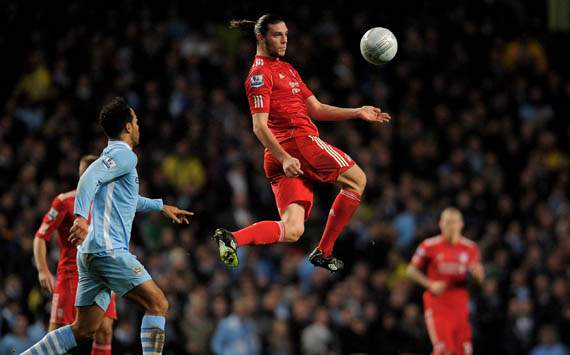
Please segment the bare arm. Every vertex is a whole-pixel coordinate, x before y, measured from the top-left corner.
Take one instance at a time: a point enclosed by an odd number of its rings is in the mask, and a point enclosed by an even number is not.
[[[38,272],[38,277],[41,287],[47,289],[51,294],[53,291],[53,276],[48,268],[47,259],[46,255],[47,255],[46,241],[40,238],[35,237],[33,241],[33,250],[34,258]]]
[[[253,131],[256,136],[264,146],[266,148],[283,164],[283,168],[286,176],[291,177],[297,176],[303,174],[299,160],[293,157],[284,150],[268,127],[268,113],[255,113],[252,115],[253,119]]]
[[[363,106],[359,108],[342,108],[321,103],[315,96],[310,96],[306,101],[308,112],[310,116],[316,120],[329,121],[334,121],[354,119],[362,119],[371,122],[376,122],[381,123],[388,122],[391,118],[389,114],[381,111],[379,108],[371,106]]]
[[[413,280],[419,284],[433,293],[437,295],[441,294],[444,290],[446,286],[445,282],[441,281],[430,281],[424,273],[415,267],[410,264],[407,269],[407,275]]]

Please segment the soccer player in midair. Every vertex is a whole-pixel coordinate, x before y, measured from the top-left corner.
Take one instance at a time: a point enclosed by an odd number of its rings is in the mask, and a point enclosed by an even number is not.
[[[76,191],[71,191],[60,194],[53,199],[50,209],[45,215],[40,226],[35,235],[33,243],[33,249],[40,285],[46,290],[53,294],[49,327],[50,332],[62,326],[68,325],[74,322],[76,315],[75,301],[78,282],[78,273],[76,261],[77,247],[69,241],[70,229],[75,218],[74,213],[74,206]],[[110,355],[113,327],[113,319],[117,319],[114,293],[101,325],[95,333],[92,348],[92,355]],[[60,250],[55,287],[53,281],[53,276],[48,267],[46,252],[46,241],[50,240],[54,232],[57,232]],[[80,177],[90,164],[99,157],[92,155],[88,155],[81,158],[79,166],[79,175]]]
[[[193,213],[163,203],[162,199],[149,199],[139,195],[139,180],[136,167],[138,159],[133,149],[139,142],[139,132],[138,119],[133,109],[121,98],[116,97],[104,106],[99,117],[100,124],[110,141],[99,158],[91,164],[80,178],[76,192],[74,211],[75,218],[69,239],[72,244],[79,245],[77,257],[79,276],[76,301],[77,315],[74,323],[51,332],[23,354],[63,354],[94,335],[100,326],[111,298],[111,291],[135,303],[145,310],[140,332],[143,355],[161,355],[165,339],[165,317],[168,307],[168,302],[162,290],[158,287],[144,267],[129,250],[129,245],[132,223],[136,212],[159,211],[176,223],[188,223],[187,217]],[[91,225],[87,220],[91,208]]]
[[[464,224],[461,212],[454,208],[447,208],[442,212],[439,222],[441,234],[423,241],[417,249],[408,268],[408,276],[426,289],[423,295],[425,320],[429,336],[433,346],[433,355],[472,355],[471,330],[469,320],[467,280],[469,274],[480,284],[484,278],[484,270],[480,260],[480,252],[476,243],[462,236]]]
[[[271,184],[281,219],[280,221],[263,221],[233,232],[220,228],[215,231],[213,238],[218,245],[221,260],[229,267],[238,266],[237,247],[245,245],[268,244],[280,242],[296,242],[304,232],[304,223],[309,216],[313,205],[313,182],[336,183],[341,188],[331,208],[321,240],[309,257],[310,262],[333,272],[343,269],[343,262],[333,256],[333,245],[359,205],[366,183],[366,176],[360,167],[344,152],[320,139],[318,130],[312,120],[334,121],[360,119],[373,123],[381,123],[390,121],[390,115],[375,107],[365,106],[358,108],[341,108],[321,103],[308,88],[292,65],[282,60],[286,52],[288,41],[288,31],[285,21],[279,17],[267,14],[254,21],[241,20],[231,22],[230,27],[251,30],[257,41],[257,52],[245,84],[246,92],[253,120],[253,132],[265,147],[264,164],[265,174]]]

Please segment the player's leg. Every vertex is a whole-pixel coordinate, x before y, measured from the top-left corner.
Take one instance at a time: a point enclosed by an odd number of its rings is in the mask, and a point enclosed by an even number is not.
[[[112,292],[110,303],[105,313],[105,316],[100,327],[97,331],[93,340],[92,349],[92,355],[111,355],[112,351],[113,321],[117,319],[116,306],[116,294]]]
[[[463,312],[457,316],[456,321],[456,336],[457,342],[455,346],[455,353],[459,355],[473,355],[472,342],[472,336],[471,327],[469,322],[469,318],[468,309]]]
[[[432,354],[435,355],[452,355],[451,348],[454,341],[452,330],[450,326],[450,321],[442,315],[442,312],[434,312],[433,309],[427,308],[424,314],[429,337],[431,341],[433,349]]]
[[[146,311],[142,321],[140,333],[143,353],[145,355],[161,354],[165,340],[165,316],[168,309],[168,302],[163,292],[156,284],[153,280],[148,280],[127,292],[124,297],[138,305]]]
[[[73,324],[61,327],[47,334],[38,342],[23,354],[33,354],[33,355],[45,353],[54,354],[63,354],[87,339],[92,338],[99,327],[104,316],[104,310],[108,307],[110,300],[110,290],[103,285],[87,266],[93,259],[92,255],[79,253],[77,259],[79,275],[79,281],[77,287],[77,297],[75,303],[77,307],[75,320]]]
[[[332,205],[322,237],[317,248],[326,257],[331,256],[335,242],[351,219],[354,213],[360,204],[360,200],[366,184],[366,177],[361,168],[357,165],[353,165],[352,167],[339,175],[337,183],[342,188]]]
[[[112,348],[111,346],[113,330],[113,319],[105,316],[102,321],[100,326],[97,330],[95,334],[93,339],[92,350],[91,355],[112,355]]]
[[[64,354],[75,347],[80,343],[92,337],[100,325],[104,315],[104,311],[96,305],[78,308],[76,321],[71,325],[66,325],[48,333],[32,347],[22,353],[24,355],[53,354]]]
[[[230,232],[221,228],[216,230],[213,238],[218,245],[220,259],[229,267],[238,267],[237,247],[245,245],[271,244],[279,242],[296,242],[304,232],[304,222],[309,216],[313,201],[313,192],[310,182],[302,178],[288,178],[283,176],[272,183],[272,188],[281,217],[281,221],[267,221],[259,222],[235,232]]]

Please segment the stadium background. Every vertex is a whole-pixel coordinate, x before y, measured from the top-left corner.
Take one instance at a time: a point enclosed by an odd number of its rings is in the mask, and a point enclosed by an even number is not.
[[[32,260],[32,238],[54,195],[74,188],[78,161],[82,154],[98,154],[106,143],[95,117],[103,101],[114,95],[124,95],[138,112],[142,138],[138,151],[142,194],[174,203],[197,213],[190,226],[174,227],[157,214],[136,217],[131,246],[170,299],[165,354],[208,354],[218,322],[235,310],[250,322],[243,335],[257,338],[265,354],[428,353],[430,348],[421,311],[421,291],[403,276],[406,264],[418,241],[437,233],[437,217],[443,206],[456,205],[466,217],[466,235],[479,243],[488,277],[482,288],[473,288],[471,306],[476,354],[525,354],[542,345],[559,342],[570,348],[570,281],[569,138],[570,97],[567,0],[522,2],[508,0],[466,1],[417,1],[363,3],[335,1],[312,1],[305,4],[201,1],[140,3],[136,1],[92,2],[3,2],[0,14],[1,77],[0,96],[0,354],[7,337],[32,344],[45,330],[50,301],[40,290]],[[321,101],[341,106],[378,105],[394,116],[390,125],[372,126],[363,122],[318,123],[323,138],[347,151],[366,171],[369,183],[361,208],[334,250],[349,266],[338,277],[312,267],[304,257],[318,241],[336,189],[318,186],[316,205],[302,240],[295,245],[243,248],[240,270],[228,273],[218,260],[208,235],[219,225],[238,228],[258,219],[277,218],[272,195],[261,169],[262,147],[253,134],[242,84],[255,51],[253,37],[226,30],[229,18],[255,18],[267,11],[285,14],[290,31],[288,57]],[[370,66],[359,56],[358,41],[367,28],[376,26],[389,27],[399,39],[399,51],[393,62],[383,67]],[[120,301],[113,343],[115,354],[139,353],[139,311]],[[54,273],[58,247],[53,241],[49,258]],[[228,354],[239,349],[227,345]]]

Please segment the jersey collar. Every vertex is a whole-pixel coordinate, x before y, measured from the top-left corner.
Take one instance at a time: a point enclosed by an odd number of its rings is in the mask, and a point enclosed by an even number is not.
[[[273,57],[269,56],[260,55],[256,55],[255,58],[259,58],[264,59],[271,61],[280,61],[280,58]]]
[[[129,149],[130,150],[132,150],[132,147],[125,142],[121,140],[109,140],[108,142],[108,146],[113,145],[123,145]]]

